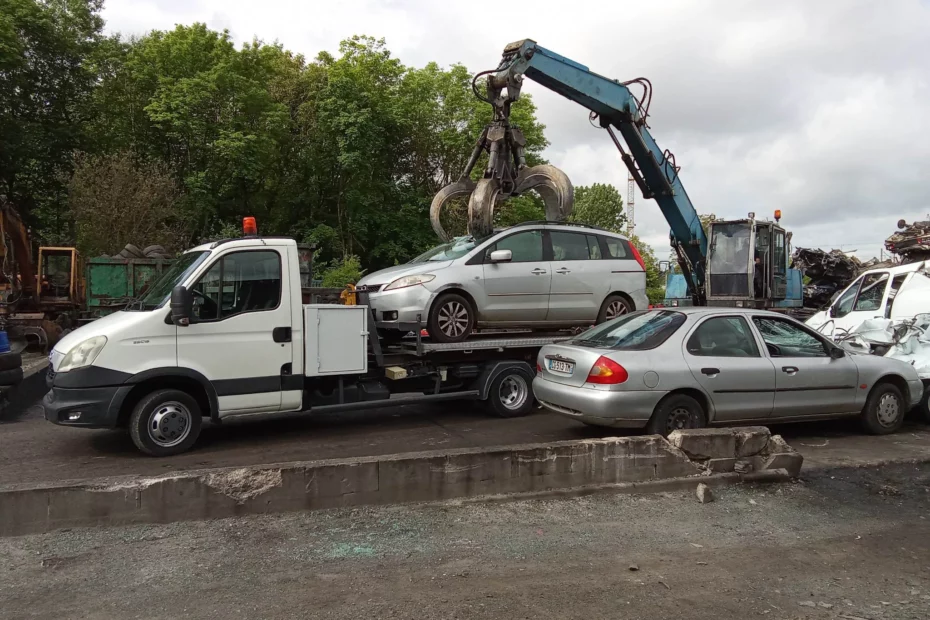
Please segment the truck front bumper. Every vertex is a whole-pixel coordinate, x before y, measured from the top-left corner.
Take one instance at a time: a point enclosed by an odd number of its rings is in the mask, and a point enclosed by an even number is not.
[[[45,419],[57,425],[91,428],[115,428],[118,424],[121,405],[133,386],[123,386],[72,388],[52,387],[43,399],[42,404]]]

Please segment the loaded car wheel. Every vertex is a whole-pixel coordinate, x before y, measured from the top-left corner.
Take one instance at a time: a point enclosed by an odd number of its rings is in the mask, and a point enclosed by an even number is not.
[[[924,391],[923,396],[917,408],[917,411],[923,421],[930,424],[930,385],[926,385]]]
[[[880,383],[874,387],[867,400],[861,415],[862,424],[869,433],[878,435],[889,434],[897,431],[903,423],[907,407],[901,391],[894,385],[890,383]]]
[[[489,385],[487,401],[483,401],[487,409],[492,413],[498,416],[507,418],[524,416],[531,412],[534,402],[532,387],[533,375],[524,368],[515,367],[502,371]]]
[[[142,398],[135,407],[130,418],[129,429],[132,440],[140,451],[153,456],[168,456],[185,452],[194,444],[200,432],[202,420],[202,413],[200,407],[194,398],[185,392],[174,389],[162,389],[151,393]]]
[[[617,295],[611,295],[603,303],[597,319],[598,324],[608,321],[629,313],[634,310],[632,304],[624,297]]]
[[[648,423],[647,430],[649,434],[657,434],[665,437],[673,431],[680,430],[702,428],[707,425],[707,417],[703,407],[693,398],[684,394],[673,394],[660,401]]]
[[[0,354],[0,371],[10,370],[21,367],[22,363],[22,357],[20,353],[8,352]]]
[[[443,343],[449,343],[460,342],[466,339],[473,331],[475,322],[475,312],[470,302],[460,294],[450,293],[441,296],[437,299],[430,311],[428,322],[428,332],[431,338]]]

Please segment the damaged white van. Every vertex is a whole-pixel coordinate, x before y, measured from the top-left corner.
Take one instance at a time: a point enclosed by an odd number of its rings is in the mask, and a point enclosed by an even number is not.
[[[930,261],[922,261],[894,267],[870,270],[862,274],[836,297],[828,308],[812,316],[806,321],[807,325],[830,337],[847,333],[869,319],[909,319],[930,310]]]

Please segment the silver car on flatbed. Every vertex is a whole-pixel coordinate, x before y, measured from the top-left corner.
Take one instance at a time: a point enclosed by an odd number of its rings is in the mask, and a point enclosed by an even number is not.
[[[783,314],[742,308],[702,307],[638,311],[605,323],[567,341],[545,346],[539,352],[533,390],[538,401],[547,409],[592,425],[627,428],[646,428],[652,433],[666,435],[673,430],[714,425],[759,424],[859,416],[867,431],[878,435],[898,430],[906,413],[920,402],[924,387],[912,365],[880,356],[849,354],[815,331]]]

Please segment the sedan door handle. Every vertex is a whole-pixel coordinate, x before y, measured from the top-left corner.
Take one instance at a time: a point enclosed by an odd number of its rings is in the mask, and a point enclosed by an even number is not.
[[[783,368],[782,366],[782,371],[790,375],[792,375],[796,374],[799,370],[797,367],[791,366],[784,366]]]
[[[571,272],[571,271],[566,268],[562,268],[558,270],[557,269],[556,273],[563,274],[567,274]]]
[[[716,368],[702,368],[701,370],[702,374],[704,374],[708,376],[714,376],[720,373],[720,370]]]
[[[546,270],[537,268],[532,271],[533,274],[538,275],[542,275],[547,273],[547,271]]]

